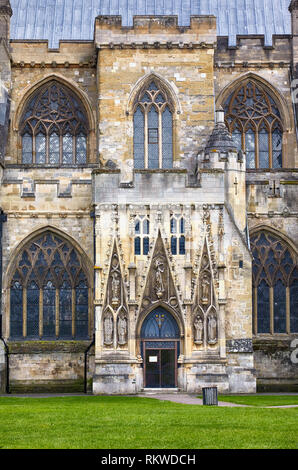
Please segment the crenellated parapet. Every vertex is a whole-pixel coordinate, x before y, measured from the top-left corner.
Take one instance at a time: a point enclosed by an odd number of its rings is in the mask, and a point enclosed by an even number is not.
[[[212,15],[206,16],[192,16],[190,20],[190,27],[178,26],[178,16],[134,16],[132,27],[122,26],[122,21],[121,16],[98,16],[95,21],[95,42],[98,48],[153,48],[163,48],[167,49],[176,48],[213,48],[216,43],[216,18]]]

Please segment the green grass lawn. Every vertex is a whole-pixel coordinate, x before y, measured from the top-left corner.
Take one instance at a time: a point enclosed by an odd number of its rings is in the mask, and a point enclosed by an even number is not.
[[[255,395],[245,396],[247,395],[233,396],[219,395],[218,400],[220,401],[238,404],[254,406],[260,407],[273,406],[298,405],[298,395],[295,396],[291,395],[286,396],[286,395],[275,396],[263,395]]]
[[[297,424],[298,408],[284,409],[209,407],[194,405],[185,405],[148,398],[126,397],[89,397],[29,398],[0,397],[0,447],[4,449],[175,449],[235,449],[268,448],[283,449],[298,448]]]

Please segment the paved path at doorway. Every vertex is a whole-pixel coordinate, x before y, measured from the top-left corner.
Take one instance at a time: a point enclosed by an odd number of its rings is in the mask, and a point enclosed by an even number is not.
[[[194,395],[185,394],[181,393],[177,394],[168,394],[164,393],[160,394],[156,394],[152,393],[153,394],[144,393],[146,394],[138,394],[139,397],[154,398],[160,400],[170,401],[183,404],[196,405],[203,405],[203,400],[199,398],[198,398]],[[218,402],[218,406],[241,407],[249,407],[249,405],[243,405],[225,402]]]

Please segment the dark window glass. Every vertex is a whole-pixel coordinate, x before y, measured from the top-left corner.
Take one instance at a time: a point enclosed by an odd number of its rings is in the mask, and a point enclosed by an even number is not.
[[[10,308],[10,337],[21,338],[23,334],[23,289],[21,284],[19,281],[15,281],[11,287]]]
[[[60,314],[59,321],[59,329],[61,338],[70,339],[72,338],[72,290],[70,285],[68,282],[64,281],[60,289],[59,294],[59,310]]]
[[[141,245],[140,241],[141,241],[140,237],[136,237],[135,240],[135,255],[140,255],[141,253]]]
[[[171,253],[174,255],[178,254],[177,253],[177,238],[176,236],[172,236],[171,239]]]
[[[43,291],[43,336],[49,338],[55,338],[56,314],[56,289],[52,282],[48,281]]]
[[[149,237],[144,237],[143,240],[143,254],[146,255],[148,254],[149,250]]]
[[[27,288],[27,338],[39,338],[39,302],[40,292],[39,288],[34,281],[29,284]]]
[[[75,324],[76,336],[79,340],[79,338],[84,338],[88,337],[88,286],[86,280],[81,280],[81,281],[75,290],[75,296],[76,300],[75,305]]]
[[[27,323],[24,332],[24,337],[30,339],[36,339],[40,337],[46,340],[59,338],[66,339],[73,339],[74,330],[78,339],[88,338],[89,329],[88,318],[88,281],[83,267],[81,258],[76,249],[56,235],[47,231],[27,244],[19,256],[10,291],[10,336],[17,338],[23,334],[23,322]],[[27,314],[25,318],[23,308],[23,292],[25,288],[27,292],[26,298]]]
[[[290,287],[290,309],[291,313],[290,318],[290,331],[293,333],[298,333],[298,278],[296,277],[293,281],[292,285]],[[297,274],[295,275],[298,275],[298,271]]]
[[[183,236],[181,236],[179,240],[179,253],[180,255],[184,255],[185,253],[185,237]]]
[[[263,280],[258,287],[257,313],[258,323],[258,333],[270,333],[270,302],[269,287],[265,281]]]
[[[274,333],[286,333],[286,289],[284,285],[281,280],[278,280],[274,287]]]

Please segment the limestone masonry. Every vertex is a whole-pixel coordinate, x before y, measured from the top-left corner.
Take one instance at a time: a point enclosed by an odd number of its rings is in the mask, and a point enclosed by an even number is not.
[[[46,40],[10,38],[10,23],[15,12],[7,0],[0,0],[0,68],[1,80],[0,119],[1,293],[0,390],[27,391],[81,391],[84,385],[95,394],[134,394],[150,388],[169,388],[197,394],[206,386],[217,386],[220,392],[298,391],[298,366],[291,361],[293,339],[298,338],[297,211],[298,157],[297,102],[294,89],[298,82],[298,2],[294,0],[289,5],[292,21],[292,34],[274,35],[272,46],[266,45],[262,35],[237,36],[237,44],[231,47],[227,37],[217,35],[217,18],[212,15],[191,16],[189,26],[179,26],[177,16],[134,16],[132,26],[123,26],[121,16],[96,16],[93,40],[61,40],[57,49],[50,49]]]

